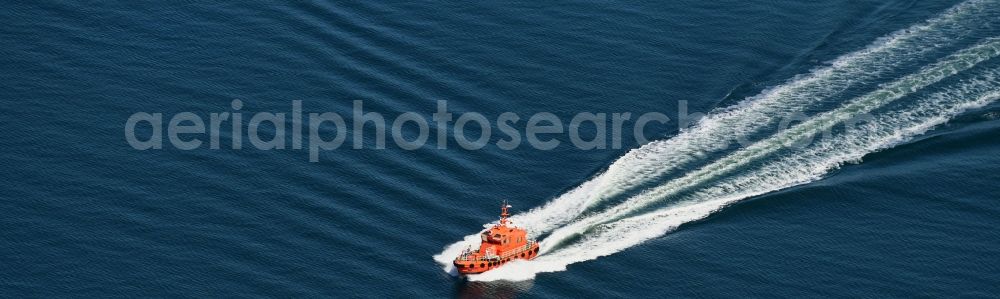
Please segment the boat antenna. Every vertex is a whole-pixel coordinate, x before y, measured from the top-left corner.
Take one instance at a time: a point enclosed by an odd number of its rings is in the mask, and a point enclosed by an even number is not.
[[[500,223],[502,225],[507,225],[509,213],[508,212],[508,208],[511,207],[505,199],[502,204],[502,209]]]

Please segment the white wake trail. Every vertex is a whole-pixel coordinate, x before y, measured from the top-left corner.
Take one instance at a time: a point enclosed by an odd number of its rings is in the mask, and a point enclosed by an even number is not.
[[[745,140],[781,119],[821,103],[822,99],[830,97],[853,86],[866,84],[871,80],[902,65],[924,57],[935,50],[955,43],[983,25],[979,20],[999,16],[995,1],[977,0],[962,3],[925,22],[893,33],[875,42],[866,48],[840,57],[827,66],[798,77],[785,84],[770,89],[757,96],[749,98],[734,106],[712,112],[693,126],[670,139],[653,142],[628,152],[609,166],[608,170],[586,182],[579,187],[554,199],[545,205],[515,217],[517,221],[533,228],[532,233],[541,234],[572,220],[594,205],[672,172],[680,170],[691,163],[703,161],[706,155],[727,149],[733,140]],[[461,242],[454,246],[457,252],[469,244]]]
[[[551,232],[556,238],[549,237],[547,242],[570,236],[580,231],[569,227],[588,227],[627,216],[628,212],[612,217],[579,219],[597,205],[673,175],[690,178],[692,174],[682,172],[699,165],[714,165],[728,171],[720,161],[713,161],[708,158],[738,149],[729,146],[733,140],[747,140],[759,135],[768,127],[772,127],[782,118],[829,103],[833,97],[852,88],[868,86],[887,74],[898,72],[901,67],[933,58],[935,53],[961,43],[993,23],[982,21],[1000,19],[1000,5],[991,0],[972,0],[957,5],[938,16],[922,23],[894,33],[877,41],[866,48],[840,57],[827,66],[812,71],[743,101],[731,107],[714,111],[693,126],[666,140],[656,141],[629,152],[611,164],[607,170],[542,206],[512,217],[516,224],[527,227],[534,236]],[[472,234],[446,248],[433,258],[449,272],[455,273],[450,261],[464,248],[478,245],[478,234]],[[628,207],[618,204],[603,213]],[[645,192],[645,196],[653,198],[656,193]],[[707,179],[716,178],[707,171]],[[731,153],[720,158],[732,157]],[[765,147],[763,154],[769,153]],[[658,190],[665,190],[662,185]]]
[[[603,224],[581,240],[567,247],[554,250],[531,261],[519,261],[480,275],[470,276],[471,280],[485,281],[498,280],[531,280],[537,273],[563,271],[570,264],[594,259],[615,253],[670,232],[685,223],[702,219],[732,203],[751,197],[814,181],[845,163],[860,160],[864,155],[905,142],[967,110],[984,106],[1000,98],[1000,72],[994,69],[946,90],[922,98],[902,109],[881,114],[855,129],[833,137],[824,139],[802,150],[765,164],[744,174],[721,180],[680,200],[677,204],[648,213]]]
[[[865,84],[905,64],[924,57],[935,50],[951,45],[972,33],[977,28],[984,24],[978,20],[998,16],[997,10],[987,8],[998,4],[990,1],[968,1],[955,6],[937,17],[920,24],[895,32],[864,49],[839,57],[830,66],[818,69],[748,99],[736,105],[710,113],[691,128],[672,138],[648,144],[625,155],[610,165],[606,174],[601,176],[594,195],[599,200],[613,197],[692,163],[702,160],[704,156],[730,148],[732,142],[739,140],[745,143],[746,139],[786,117],[822,103],[826,99],[852,87]]]
[[[744,148],[693,172],[647,191],[609,209],[592,215],[555,230],[544,242],[542,252],[547,252],[562,241],[584,232],[596,225],[616,220],[658,202],[686,189],[708,182],[784,148],[791,146],[795,141],[824,130],[858,115],[864,114],[927,86],[992,58],[1000,54],[1000,40],[993,39],[951,55],[940,61],[917,72],[890,83],[882,88],[852,101],[837,109],[814,117],[803,123]]]

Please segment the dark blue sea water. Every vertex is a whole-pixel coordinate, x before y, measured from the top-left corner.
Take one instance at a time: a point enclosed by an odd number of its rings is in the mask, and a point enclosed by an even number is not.
[[[4,297],[787,297],[1000,297],[1000,123],[998,38],[1000,34],[1000,1],[780,1],[664,1],[638,4],[592,1],[465,3],[431,2],[123,2],[15,1],[0,9],[0,147],[0,294]],[[477,112],[492,118],[511,111],[523,117],[547,111],[567,120],[578,112],[631,113],[661,112],[674,119],[685,100],[688,111],[706,113],[712,121],[682,132],[675,121],[646,128],[656,142],[641,145],[627,128],[622,148],[577,150],[565,134],[550,135],[563,143],[553,150],[501,149],[492,142],[478,151],[459,149],[449,131],[449,149],[438,149],[434,140],[418,150],[402,150],[389,139],[387,149],[374,149],[374,129],[366,129],[363,149],[342,148],[322,152],[313,164],[306,149],[256,150],[244,135],[241,150],[232,149],[232,131],[223,131],[220,150],[203,146],[187,152],[166,143],[162,149],[136,150],[125,140],[125,122],[134,112],[162,113],[166,119],[185,110],[207,118],[210,113],[232,112],[231,101],[241,99],[245,123],[254,112],[290,112],[292,100],[301,100],[304,112],[336,112],[349,118],[354,99],[391,118],[412,110],[428,118],[442,99],[452,113]],[[548,247],[538,261],[511,266],[492,277],[459,278],[437,261],[453,258],[447,249],[495,219],[501,199],[509,199],[519,220]],[[872,126],[857,131],[839,130],[803,149],[769,146],[787,134],[777,128],[777,117],[796,112],[812,116],[870,113]],[[722,136],[746,138],[749,145],[715,148],[698,142]],[[821,125],[799,121],[808,132],[820,132]],[[274,136],[275,126],[263,126],[261,135]]]

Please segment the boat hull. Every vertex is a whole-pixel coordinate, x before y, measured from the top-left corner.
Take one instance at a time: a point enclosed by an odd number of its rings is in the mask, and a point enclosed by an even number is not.
[[[473,260],[465,260],[455,259],[454,264],[459,274],[465,275],[472,274],[477,274],[489,271],[495,269],[515,260],[532,260],[538,255],[539,247],[537,242],[533,242],[529,248],[516,251],[510,253],[504,254],[502,258]]]

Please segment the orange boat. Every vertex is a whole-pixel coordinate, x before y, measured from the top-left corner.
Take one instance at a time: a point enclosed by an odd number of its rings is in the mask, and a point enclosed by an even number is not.
[[[539,249],[538,243],[533,240],[528,240],[526,230],[514,226],[508,219],[510,206],[505,201],[502,206],[500,222],[481,234],[481,244],[477,250],[467,249],[454,260],[454,265],[460,274],[473,274],[482,273],[496,268],[517,259],[531,260],[537,256]]]

